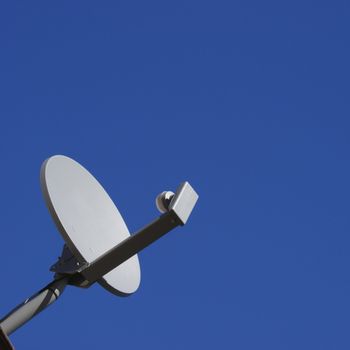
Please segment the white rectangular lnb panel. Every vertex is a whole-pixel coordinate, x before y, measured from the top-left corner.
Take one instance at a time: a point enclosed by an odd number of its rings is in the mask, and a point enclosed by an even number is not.
[[[199,197],[198,195],[192,187],[188,182],[182,183],[177,191],[169,209],[173,210],[184,226],[187,221]]]

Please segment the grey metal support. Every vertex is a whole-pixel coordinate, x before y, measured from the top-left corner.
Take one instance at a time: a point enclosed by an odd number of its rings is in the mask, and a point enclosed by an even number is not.
[[[173,229],[178,226],[185,225],[198,199],[197,194],[188,182],[181,184],[174,197],[167,212],[151,223],[123,241],[119,244],[108,251],[100,257],[90,264],[82,266],[69,282],[73,284],[79,284],[84,280],[90,285],[98,280],[103,276],[154,242]]]
[[[94,283],[104,275],[130,258],[154,242],[177,226],[181,224],[179,220],[170,212],[163,215],[153,222],[142,229],[137,233],[129,237],[86,267],[80,272],[84,279],[91,283]]]
[[[47,307],[48,306],[58,299],[58,298],[62,293],[68,282],[68,278],[62,278],[53,281],[37,293],[28,299],[18,306],[8,314],[4,318],[0,320],[0,326],[3,331],[6,335],[9,335]]]

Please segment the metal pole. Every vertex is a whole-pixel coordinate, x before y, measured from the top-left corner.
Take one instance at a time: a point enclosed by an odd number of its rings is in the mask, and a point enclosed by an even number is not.
[[[58,299],[58,298],[62,293],[68,283],[68,277],[63,278],[55,280],[49,284],[37,293],[19,305],[9,313],[2,319],[0,321],[0,326],[3,332],[7,335],[9,335],[47,307],[48,306]]]

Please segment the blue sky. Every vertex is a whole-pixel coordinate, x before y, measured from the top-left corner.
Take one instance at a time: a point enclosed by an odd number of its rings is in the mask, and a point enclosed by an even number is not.
[[[349,94],[350,90],[349,5],[346,1],[142,1],[84,1],[10,1],[0,5],[0,63],[1,255],[1,294],[0,311],[2,315],[50,281],[52,277],[48,270],[59,254],[63,243],[45,207],[39,188],[39,171],[42,160],[56,153],[73,157],[94,173],[116,202],[131,231],[135,231],[158,215],[153,200],[160,191],[176,188],[181,181],[188,179],[200,194],[200,200],[187,226],[174,231],[140,254],[142,281],[139,291],[129,298],[116,298],[97,285],[85,290],[69,287],[58,302],[11,336],[17,349],[141,349],[294,349],[349,349],[350,305],[350,237]]]

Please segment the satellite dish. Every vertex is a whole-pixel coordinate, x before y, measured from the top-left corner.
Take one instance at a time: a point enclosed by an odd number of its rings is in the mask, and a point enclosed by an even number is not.
[[[130,236],[129,230],[117,208],[107,193],[100,184],[87,170],[74,160],[65,156],[58,155],[50,158],[43,163],[41,170],[40,182],[45,201],[52,217],[68,248],[79,266],[87,263],[91,263],[112,248]],[[128,295],[133,293],[138,289],[140,282],[140,268],[137,255],[135,255],[102,277],[98,282],[105,288],[116,295]]]
[[[185,225],[198,199],[198,195],[187,181],[182,183],[175,193],[168,191],[163,192],[156,198],[156,204],[162,215],[135,233],[131,235],[119,211],[107,193],[96,179],[82,166],[71,158],[59,154],[46,160],[41,167],[40,178],[41,186],[45,201],[52,217],[65,242],[62,253],[57,262],[49,269],[54,272],[54,280],[33,296],[21,304],[0,320],[0,341],[1,349],[8,350],[13,349],[8,336],[60,297],[67,285],[72,285],[78,287],[87,288],[96,282],[115,295],[127,296],[135,292],[139,288],[141,274],[137,253],[176,227]]]

